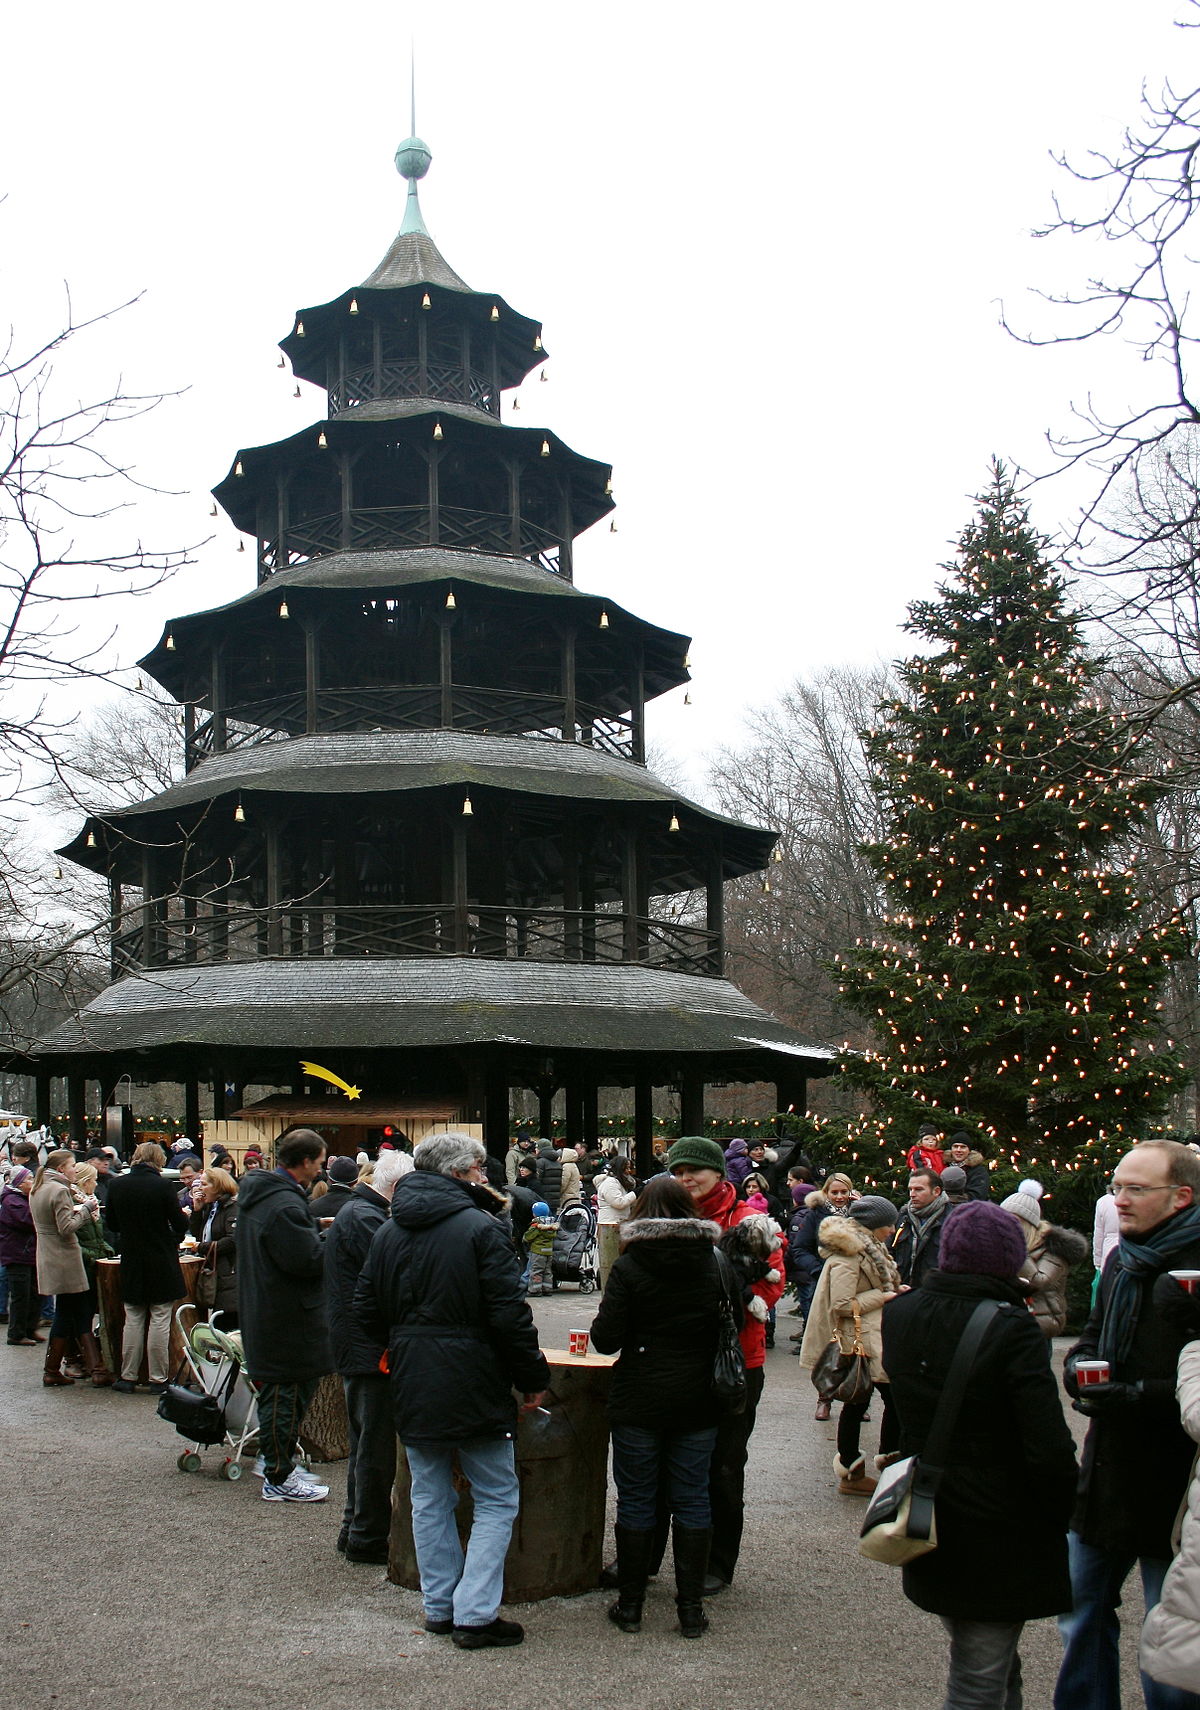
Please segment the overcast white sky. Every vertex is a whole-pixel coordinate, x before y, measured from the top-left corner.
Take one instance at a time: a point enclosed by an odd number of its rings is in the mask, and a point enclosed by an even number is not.
[[[418,128],[435,155],[421,198],[428,226],[447,259],[468,281],[544,322],[549,383],[526,383],[518,423],[550,426],[580,452],[613,462],[618,533],[603,524],[580,543],[580,584],[694,637],[692,707],[676,691],[651,710],[650,740],[678,751],[696,778],[712,745],[737,739],[742,709],[770,698],[802,671],[906,651],[899,629],[908,601],[929,592],[996,453],[1042,468],[1044,436],[1088,390],[1119,407],[1147,380],[1128,347],[1026,351],[999,329],[999,303],[1049,329],[1051,315],[1027,291],[1083,279],[1089,256],[1028,237],[1063,182],[1049,152],[1108,145],[1135,115],[1141,81],[1196,81],[1200,36],[1172,28],[1184,0],[928,0],[702,6],[674,0],[403,4],[255,0],[186,9],[126,0],[106,8],[69,1],[7,14],[4,137],[0,147],[0,311],[22,342],[56,324],[64,280],[83,311],[145,295],[95,342],[92,366],[69,377],[79,391],[122,375],[129,389],[185,390],[123,442],[142,476],[185,495],[128,513],[130,532],[165,546],[216,535],[166,590],[124,612],[119,655],[128,666],[153,643],[169,616],[234,598],[254,581],[231,524],[208,519],[209,493],[240,447],[284,436],[321,414],[322,395],[274,366],[293,313],[358,283],[384,254],[401,218],[404,188],[391,159],[408,126],[408,39],[418,43]],[[1070,514],[1068,490],[1040,489],[1034,518],[1051,532]]]

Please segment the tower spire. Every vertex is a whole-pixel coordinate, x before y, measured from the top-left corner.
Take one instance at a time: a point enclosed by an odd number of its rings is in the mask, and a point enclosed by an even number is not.
[[[415,84],[415,48],[410,48],[410,114],[411,128],[409,137],[399,145],[395,158],[396,169],[408,182],[406,207],[399,235],[414,233],[429,235],[420,209],[417,183],[427,173],[431,160],[431,152],[416,131]]]

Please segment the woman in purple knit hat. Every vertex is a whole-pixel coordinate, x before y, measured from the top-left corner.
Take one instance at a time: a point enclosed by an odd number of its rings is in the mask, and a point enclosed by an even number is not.
[[[910,1602],[941,1617],[951,1640],[946,1710],[1021,1710],[1019,1641],[1025,1620],[1059,1615],[1072,1607],[1065,1538],[1077,1481],[1074,1447],[1050,1364],[1048,1345],[1028,1307],[1019,1274],[1026,1246],[1017,1220],[993,1204],[975,1201],[956,1207],[944,1221],[937,1269],[916,1289],[888,1302],[883,1311],[883,1357],[900,1423],[902,1455],[922,1453],[959,1342],[980,1301],[998,1303],[973,1364],[935,1500],[937,1547],[903,1568],[903,1589]]]

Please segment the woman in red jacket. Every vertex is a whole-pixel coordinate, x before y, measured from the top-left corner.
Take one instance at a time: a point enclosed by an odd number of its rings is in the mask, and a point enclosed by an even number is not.
[[[750,1285],[741,1343],[747,1378],[747,1401],[743,1413],[724,1416],[719,1424],[710,1471],[710,1495],[713,1531],[705,1596],[715,1595],[731,1584],[738,1559],[744,1521],[744,1485],[749,1443],[764,1382],[767,1316],[785,1289],[782,1253],[776,1266],[768,1265],[768,1275]],[[753,1215],[726,1177],[724,1152],[716,1142],[700,1137],[682,1137],[670,1147],[666,1167],[692,1196],[698,1215],[728,1230]]]

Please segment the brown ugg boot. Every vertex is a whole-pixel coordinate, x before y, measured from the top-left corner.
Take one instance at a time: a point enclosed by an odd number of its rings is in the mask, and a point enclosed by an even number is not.
[[[61,1368],[67,1346],[65,1338],[60,1337],[49,1340],[42,1380],[46,1387],[73,1385],[75,1380],[71,1376],[64,1375]]]
[[[79,1340],[84,1360],[92,1385],[98,1387],[111,1386],[114,1380],[112,1372],[106,1367],[98,1341],[94,1333],[89,1332],[80,1336]]]
[[[842,1463],[839,1456],[835,1456],[834,1469],[839,1476],[839,1494],[869,1497],[875,1491],[878,1481],[866,1474],[864,1457],[859,1455],[848,1468]]]

